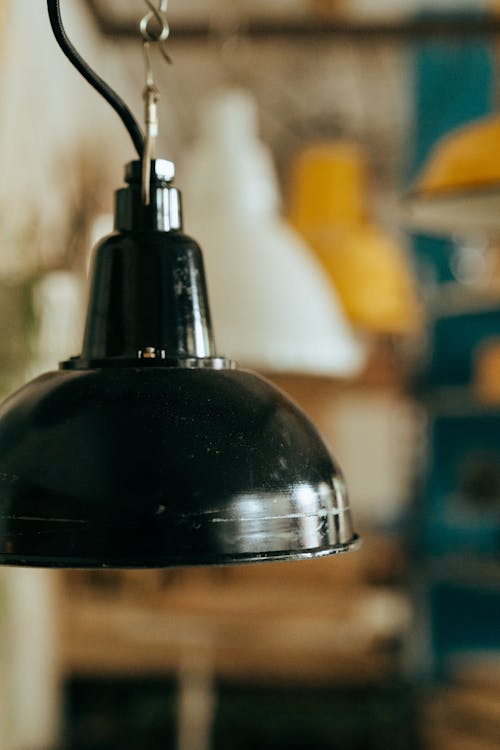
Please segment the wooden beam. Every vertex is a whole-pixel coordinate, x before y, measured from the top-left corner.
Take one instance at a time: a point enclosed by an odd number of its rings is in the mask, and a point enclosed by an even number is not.
[[[500,18],[494,16],[474,17],[460,16],[413,19],[390,22],[374,22],[366,23],[341,19],[310,18],[285,20],[251,20],[242,24],[241,32],[245,37],[261,41],[281,38],[292,40],[324,40],[347,39],[357,42],[381,41],[404,42],[434,38],[448,39],[493,38],[500,35]],[[124,40],[137,39],[138,35],[137,24],[122,20],[105,10],[100,0],[84,0],[94,16],[101,32],[106,36]],[[208,40],[218,41],[218,35],[207,21],[186,25],[172,27],[172,39],[181,42],[192,42]]]

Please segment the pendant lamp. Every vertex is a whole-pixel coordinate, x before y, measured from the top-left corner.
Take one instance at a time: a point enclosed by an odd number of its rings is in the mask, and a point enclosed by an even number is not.
[[[438,234],[458,234],[475,230],[485,231],[497,236],[500,232],[500,116],[491,116],[455,130],[438,142],[403,207],[403,219],[410,228]]]
[[[402,334],[412,332],[418,326],[420,315],[414,284],[404,250],[395,238],[375,224],[368,209],[366,166],[361,150],[357,145],[346,141],[332,141],[309,145],[299,151],[292,165],[290,200],[290,220],[314,250],[339,294],[344,308],[351,322],[363,329],[382,334]]]
[[[350,328],[334,289],[314,254],[299,235],[280,215],[280,200],[277,179],[270,154],[258,137],[257,107],[250,93],[240,89],[224,89],[211,95],[201,108],[199,134],[183,164],[182,183],[189,197],[185,215],[190,228],[203,245],[211,294],[213,316],[219,344],[223,350],[231,352],[242,364],[266,371],[343,377],[358,374],[364,362],[363,350]]]
[[[53,29],[65,54],[114,107],[129,130],[141,158],[126,167],[126,186],[116,194],[115,232],[96,247],[82,354],[62,363],[59,370],[40,376],[9,398],[0,409],[0,562],[9,565],[68,567],[164,567],[173,565],[216,564],[319,557],[351,549],[356,544],[344,480],[321,439],[303,413],[269,382],[216,354],[201,252],[197,244],[182,232],[180,193],[173,185],[173,163],[151,157],[157,130],[157,91],[149,69],[146,90],[146,138],[125,104],[88,67],[69,42],[62,24],[58,0],[47,0]],[[141,24],[147,55],[169,35],[162,8],[148,14]],[[162,28],[150,24],[154,17],[162,21]]]

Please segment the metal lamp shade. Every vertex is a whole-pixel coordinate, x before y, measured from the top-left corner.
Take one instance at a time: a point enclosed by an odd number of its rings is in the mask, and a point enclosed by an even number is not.
[[[0,413],[0,562],[11,564],[71,567],[155,567],[315,557],[349,549],[354,540],[344,481],[315,430],[295,406],[266,381],[247,371],[150,367],[51,373],[38,378],[8,400]]]
[[[415,288],[404,249],[399,241],[369,218],[366,161],[359,147],[349,141],[334,140],[305,146],[297,153],[292,165],[290,197],[290,220],[316,253],[329,279],[337,291],[344,310],[351,322],[359,328],[384,335],[412,333],[417,329],[421,318]]]
[[[403,208],[403,218],[409,227],[439,234],[456,234],[473,230],[488,232],[496,236],[500,230],[500,117],[492,116],[460,128],[452,132],[438,143]]]
[[[185,212],[190,227],[203,246],[212,301],[212,311],[219,345],[245,366],[271,373],[292,373],[333,377],[347,377],[359,374],[366,359],[366,352],[349,325],[334,288],[311,249],[281,216],[278,181],[271,154],[258,137],[257,106],[246,90],[228,89],[211,96],[201,110],[199,137],[184,161],[183,181],[190,200]]]
[[[152,162],[152,205],[143,206],[140,181],[141,165],[135,162],[128,170],[129,187],[117,193],[116,233],[97,246],[83,354],[62,364],[60,371],[40,376],[8,399],[0,411],[0,564],[66,567],[164,567],[172,565],[211,564],[322,556],[348,550],[356,543],[343,478],[314,428],[300,410],[268,382],[215,354],[201,250],[180,231],[179,194],[170,186],[171,164]]]

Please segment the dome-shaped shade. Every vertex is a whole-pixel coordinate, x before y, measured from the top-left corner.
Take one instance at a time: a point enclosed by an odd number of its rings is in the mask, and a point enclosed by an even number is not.
[[[404,218],[410,227],[441,233],[456,233],[473,229],[498,232],[500,228],[500,116],[487,118],[453,131],[439,142],[433,151],[404,207]]]
[[[298,408],[266,381],[247,371],[144,366],[133,368],[111,367],[97,370],[53,372],[38,378],[9,399],[0,410],[0,563],[9,564],[70,567],[159,567],[192,564],[216,564],[286,558],[309,558],[344,551],[355,543],[343,480],[316,431]]]
[[[151,205],[142,204],[141,164],[136,161],[127,167],[127,187],[117,192],[116,233],[103,240],[96,249],[82,354],[62,364],[61,370],[41,376],[10,397],[0,409],[0,564],[65,567],[165,567],[173,565],[214,564],[320,556],[348,550],[355,542],[344,483],[323,442],[304,414],[271,384],[216,354],[201,251],[195,242],[180,232],[179,194],[164,175],[168,163],[152,162]]]

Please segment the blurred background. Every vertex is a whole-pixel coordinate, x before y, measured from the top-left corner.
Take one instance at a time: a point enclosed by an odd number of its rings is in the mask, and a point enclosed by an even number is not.
[[[492,0],[170,0],[172,66],[153,58],[161,94],[161,156],[175,161],[184,196],[186,229],[204,248],[219,351],[264,374],[298,401],[325,436],[345,473],[364,544],[360,552],[318,561],[243,567],[132,572],[0,571],[0,750],[276,750],[320,747],[335,750],[498,750],[500,738],[500,120],[498,114],[500,4]],[[80,349],[91,246],[112,228],[113,193],[122,183],[124,163],[135,157],[118,118],[65,61],[51,35],[44,0],[0,0],[0,389],[2,396]],[[147,9],[143,0],[66,0],[62,11],[77,47],[141,117],[144,66],[137,22]]]

